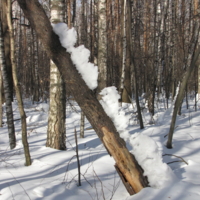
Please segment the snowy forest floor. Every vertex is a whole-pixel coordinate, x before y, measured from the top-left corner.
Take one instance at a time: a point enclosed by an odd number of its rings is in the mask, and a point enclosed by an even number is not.
[[[42,199],[55,200],[91,200],[170,200],[200,200],[200,113],[200,108],[195,113],[194,104],[194,99],[189,99],[189,110],[183,102],[182,115],[178,116],[173,139],[173,149],[167,149],[165,146],[167,140],[166,136],[169,130],[172,112],[172,106],[167,109],[164,100],[160,100],[156,105],[156,113],[153,121],[145,108],[143,111],[143,116],[145,128],[140,131],[137,119],[133,113],[132,105],[123,104],[123,108],[127,115],[130,115],[129,134],[142,133],[149,136],[156,141],[158,148],[163,153],[163,161],[170,166],[177,178],[174,183],[166,184],[159,188],[146,188],[137,194],[132,196],[128,194],[115,170],[113,158],[109,156],[107,152],[87,120],[85,124],[85,139],[78,138],[78,144],[81,167],[81,186],[78,186],[78,173],[75,146],[74,132],[75,126],[79,137],[80,123],[80,109],[75,102],[71,102],[72,107],[68,104],[66,111],[66,115],[67,151],[60,151],[45,147],[48,115],[48,104],[43,103],[37,104],[31,104],[30,100],[25,100],[24,104],[27,117],[28,133],[28,139],[32,161],[32,165],[28,167],[24,166],[24,156],[21,135],[21,131],[20,120],[15,121],[15,125],[17,141],[17,145],[15,149],[11,150],[9,148],[8,133],[6,125],[0,129],[0,200],[38,200]],[[20,118],[16,101],[13,106],[15,120]],[[150,166],[158,170],[157,166]],[[6,117],[4,113],[4,122],[6,121]]]

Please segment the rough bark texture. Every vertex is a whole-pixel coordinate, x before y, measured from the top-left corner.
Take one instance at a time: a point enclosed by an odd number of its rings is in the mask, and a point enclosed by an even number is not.
[[[4,92],[5,96],[6,106],[6,112],[8,129],[9,141],[10,145],[10,149],[11,149],[15,148],[16,144],[15,130],[14,125],[13,115],[12,104],[12,93],[10,89],[9,84],[8,74],[6,68],[7,67],[5,59],[4,43],[2,35],[2,25],[0,20],[0,65],[2,73],[3,79]]]
[[[125,74],[126,60],[127,48],[126,50],[127,45],[126,30],[126,0],[122,0],[121,2],[122,4],[121,6],[123,7],[122,12],[122,27],[121,25],[122,29],[122,68],[121,79],[120,88],[120,92],[119,92],[121,97],[120,101],[122,101],[122,96],[124,88]]]
[[[123,84],[124,86],[122,94],[122,102],[128,103],[132,103],[132,93],[131,76],[132,76],[131,69],[131,56],[133,52],[131,50],[133,44],[132,43],[132,39],[130,43],[129,40],[130,38],[131,40],[131,31],[129,31],[129,29],[131,30],[131,18],[129,21],[128,17],[129,18],[128,14],[128,10],[129,8],[131,12],[131,4],[127,1],[126,1],[124,9],[125,9],[125,13],[124,20],[126,32],[126,36],[125,40],[126,40],[125,44],[126,48],[126,62],[125,69],[124,84]]]
[[[85,120],[85,116],[83,112],[84,111],[81,111],[81,115],[80,126],[80,138],[84,138],[84,134]]]
[[[2,127],[2,122],[3,112],[2,108],[3,100],[3,92],[2,94],[3,88],[3,81],[2,77],[1,66],[0,67],[0,127]]]
[[[39,77],[38,70],[39,66],[38,61],[38,45],[37,38],[35,33],[36,32],[32,30],[33,44],[33,54],[34,52],[33,61],[33,82],[34,80],[33,89],[33,103],[34,101],[38,102],[39,100]]]
[[[99,0],[98,5],[98,31],[99,36],[98,41],[98,59],[97,59],[99,75],[98,74],[98,79],[97,98],[101,100],[101,96],[99,94],[101,90],[107,86],[107,36],[106,29],[107,31],[106,14],[106,0]]]
[[[2,30],[2,35],[4,43],[4,49],[5,59],[6,69],[8,76],[9,89],[13,95],[13,84],[12,73],[12,69],[10,57],[10,38],[9,34],[7,21],[6,16],[6,0],[1,0],[0,3],[1,16]],[[11,97],[13,101],[13,96],[11,96]]]
[[[51,61],[50,68],[50,100],[49,113],[48,122],[47,139],[46,146],[52,148],[61,150],[65,150],[66,148],[66,135],[65,120],[66,116],[65,112],[66,108],[66,98],[65,87],[63,79],[57,67],[53,61]],[[55,23],[63,22],[64,17],[63,6],[63,0],[51,0],[51,22],[57,24]]]
[[[139,192],[143,188],[148,186],[147,178],[143,176],[143,172],[141,168],[138,164],[134,157],[129,152],[126,147],[124,140],[120,138],[118,133],[112,121],[106,114],[99,102],[95,97],[92,91],[87,87],[85,83],[76,69],[73,65],[69,55],[66,51],[60,44],[58,37],[52,30],[51,25],[40,4],[35,0],[18,0],[20,6],[23,10],[25,15],[29,20],[31,25],[36,31],[39,37],[42,41],[45,48],[49,56],[58,67],[69,89],[73,95],[75,99],[81,108],[95,130],[101,140],[109,152],[114,158],[116,162],[116,165],[135,193]]]

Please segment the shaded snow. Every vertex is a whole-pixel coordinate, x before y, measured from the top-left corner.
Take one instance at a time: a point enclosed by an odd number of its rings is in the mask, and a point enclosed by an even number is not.
[[[148,136],[141,133],[136,133],[131,136],[128,131],[129,118],[125,114],[121,109],[118,102],[120,96],[117,91],[116,87],[112,86],[113,87],[108,87],[103,89],[100,94],[102,95],[102,99],[100,102],[108,116],[112,119],[121,137],[130,144],[132,148],[131,152],[133,153],[137,160],[144,170],[144,175],[148,177],[149,184],[152,187],[160,188],[166,182],[173,182],[176,178],[171,169],[164,163],[163,164],[162,154],[154,140]]]
[[[28,131],[28,139],[30,146],[30,151],[33,162],[31,166],[27,167],[24,166],[24,160],[23,149],[20,130],[20,121],[15,122],[17,142],[17,146],[14,150],[9,150],[8,143],[8,136],[7,127],[0,128],[0,199],[3,200],[13,199],[18,200],[33,200],[44,199],[53,200],[57,199],[66,200],[76,200],[103,199],[103,193],[106,200],[111,198],[114,192],[113,200],[163,200],[167,199],[176,200],[200,200],[200,147],[200,138],[199,131],[200,127],[199,110],[195,112],[193,106],[193,101],[190,101],[190,111],[185,109],[185,104],[183,104],[182,115],[177,117],[177,127],[174,134],[174,149],[166,149],[165,145],[166,141],[164,137],[168,131],[171,117],[170,112],[166,112],[161,103],[159,113],[156,113],[158,124],[154,125],[145,124],[145,129],[140,130],[137,125],[125,127],[132,138],[132,144],[134,147],[128,145],[130,151],[140,151],[138,159],[144,165],[151,165],[151,169],[153,174],[160,177],[160,182],[154,182],[157,178],[152,177],[151,183],[153,187],[145,188],[135,195],[129,197],[129,195],[121,182],[114,168],[115,161],[110,157],[93,130],[87,120],[86,122],[85,133],[85,138],[78,139],[80,160],[81,164],[81,172],[84,176],[81,177],[82,187],[77,187],[77,163],[75,155],[74,126],[76,126],[79,135],[80,115],[80,108],[73,101],[74,108],[79,112],[75,112],[67,107],[66,131],[67,133],[67,151],[60,151],[45,147],[46,139],[47,124],[48,112],[44,111],[47,105],[32,105],[27,101],[25,103],[26,107]],[[189,165],[183,162],[176,162],[166,165],[165,163],[181,160],[173,156],[164,156],[163,161],[159,158],[165,154],[171,154],[181,156]],[[19,118],[19,114],[14,101],[14,114],[15,118]],[[119,108],[122,111],[132,111],[132,106]],[[148,113],[142,113],[147,122],[150,117]],[[164,112],[164,123],[161,118]],[[149,168],[145,169],[146,174]],[[114,91],[114,96],[118,96]],[[176,176],[171,174],[171,170]],[[44,117],[35,117],[40,115]],[[6,120],[4,115],[4,122]]]

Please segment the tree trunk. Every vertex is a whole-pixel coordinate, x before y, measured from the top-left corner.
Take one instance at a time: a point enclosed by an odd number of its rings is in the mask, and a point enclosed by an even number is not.
[[[133,44],[131,36],[132,36],[131,32],[131,17],[132,19],[131,10],[131,4],[130,0],[127,0],[127,14],[128,20],[127,18],[128,24],[130,24],[128,27],[128,33],[129,31],[127,41],[130,45],[129,44],[130,50],[129,48],[130,53],[131,65],[131,70],[133,75],[133,79],[134,83],[133,82],[134,87],[135,97],[137,109],[139,122],[140,122],[140,128],[143,129],[144,127],[141,111],[139,100],[138,89],[137,81],[137,77],[136,73],[134,57],[133,52]]]
[[[22,135],[22,141],[24,149],[25,158],[26,162],[25,165],[27,166],[31,165],[31,159],[29,149],[29,145],[27,139],[27,128],[26,119],[26,115],[24,111],[23,103],[21,93],[17,76],[17,72],[15,58],[15,50],[14,39],[14,35],[12,23],[11,16],[12,11],[11,6],[11,1],[9,0],[7,0],[7,20],[9,29],[10,39],[10,48],[11,52],[10,52],[13,76],[14,85],[16,94],[16,97],[18,102],[18,106],[20,114],[21,119]]]
[[[197,80],[198,87],[197,85],[198,91],[198,100],[200,100],[200,63],[198,63],[198,82]]]
[[[198,39],[200,28],[199,21],[196,21],[193,34],[192,39],[190,46],[190,51],[188,52],[187,65],[186,63],[187,69],[185,73],[181,84],[179,90],[175,103],[174,109],[171,122],[170,129],[168,135],[167,148],[172,148],[172,141],[175,124],[177,115],[177,113],[182,103],[184,96],[185,89],[188,81],[192,72],[195,67],[195,64],[199,56],[200,52],[200,46],[196,51],[196,47],[198,43]]]
[[[3,79],[2,75],[1,66],[0,67],[0,127],[3,127],[2,121],[3,123],[2,118],[3,120],[3,109],[2,111],[3,107],[2,109],[3,99]],[[0,59],[2,59],[1,56]]]
[[[14,123],[13,117],[12,102],[12,91],[10,90],[9,83],[8,74],[6,68],[7,67],[6,65],[4,47],[4,43],[2,33],[2,24],[0,19],[0,64],[2,73],[4,90],[6,105],[6,113],[7,117],[8,133],[9,137],[10,149],[14,149],[16,145],[16,141]]]
[[[148,181],[143,175],[143,170],[138,164],[133,155],[129,153],[128,149],[126,147],[124,140],[120,138],[118,133],[112,121],[106,114],[99,102],[95,97],[92,91],[87,87],[85,83],[76,69],[73,65],[69,55],[66,51],[60,44],[58,36],[53,32],[49,20],[41,6],[36,0],[18,0],[18,2],[23,11],[25,15],[29,20],[31,25],[35,29],[38,36],[42,41],[43,45],[47,52],[49,56],[58,67],[64,79],[75,99],[81,108],[101,140],[107,149],[110,154],[112,155],[116,162],[116,167],[118,168],[124,179],[127,183],[129,188],[131,188],[131,194],[139,192],[143,188],[148,186]]]
[[[131,44],[128,44],[127,41],[127,26],[131,26],[131,22],[130,24],[127,24],[127,18],[126,20],[127,12],[127,4],[126,0],[123,0],[122,3],[123,14],[122,15],[122,43],[123,47],[122,56],[122,66],[121,81],[120,92],[121,98],[121,102],[130,103],[131,103],[131,96],[130,83],[131,85],[130,78],[130,50],[129,52],[127,47]]]
[[[71,0],[67,0],[67,24],[70,29],[71,27]],[[62,7],[61,9],[63,9]]]
[[[84,134],[85,120],[85,116],[82,110],[81,112],[81,118],[80,122],[81,120],[80,129],[80,138],[84,138]]]
[[[94,42],[93,46],[94,50],[94,57],[93,55],[94,59],[94,64],[97,65],[98,53],[98,0],[94,0]]]
[[[39,81],[38,66],[39,68],[38,63],[38,43],[36,35],[34,30],[32,30],[33,46],[33,103],[34,101],[39,102]]]
[[[104,89],[107,85],[107,35],[106,30],[107,32],[106,14],[106,0],[99,0],[98,5],[98,28],[99,32],[98,45],[98,59],[97,57],[98,69],[99,72],[98,77],[97,99],[101,99],[101,97],[99,94],[103,88]]]
[[[10,57],[10,38],[9,34],[7,21],[6,16],[6,1],[8,0],[1,0],[0,3],[1,16],[2,30],[2,35],[4,43],[4,47],[5,61],[6,69],[8,76],[8,86],[11,93],[13,94],[13,85],[12,73],[12,69]],[[13,102],[13,95],[10,96]]]
[[[66,111],[66,96],[65,87],[62,76],[61,75],[57,67],[53,61],[51,59],[50,70],[50,102],[49,111],[48,124],[47,137],[46,146],[49,147],[60,150],[65,150],[66,148],[66,130],[65,125]],[[62,22],[64,17],[63,8],[63,1],[61,0],[57,1],[55,0],[51,0],[51,22],[53,23],[57,23]]]

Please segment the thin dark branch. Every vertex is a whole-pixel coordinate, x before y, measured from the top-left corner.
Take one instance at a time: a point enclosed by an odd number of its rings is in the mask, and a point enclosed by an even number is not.
[[[173,156],[182,160],[182,162],[185,162],[188,166],[188,162],[186,162],[182,157],[171,154],[165,154],[162,156]],[[179,161],[172,161],[175,162],[181,162]],[[166,163],[168,164],[172,163],[171,161],[170,163]]]

